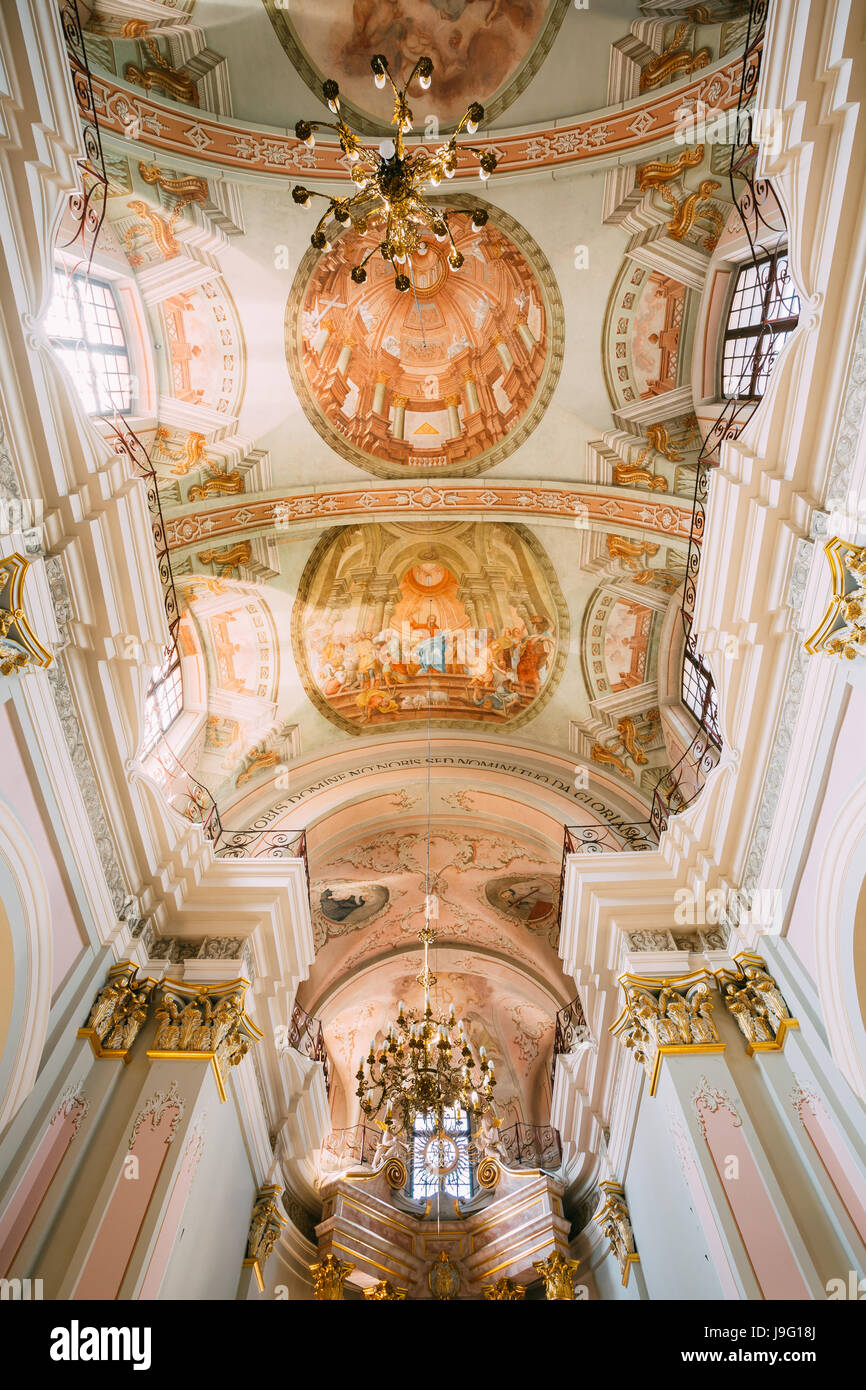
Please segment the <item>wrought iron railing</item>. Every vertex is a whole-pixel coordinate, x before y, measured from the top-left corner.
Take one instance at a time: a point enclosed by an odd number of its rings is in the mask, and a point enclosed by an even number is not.
[[[326,1090],[329,1097],[331,1080],[329,1059],[324,1040],[323,1028],[320,1020],[308,1014],[296,1000],[293,1008],[292,1017],[287,1037],[288,1045],[300,1054],[314,1061],[322,1063]]]
[[[65,250],[79,242],[88,275],[107,209],[108,180],[90,68],[77,0],[64,0],[60,16],[71,71],[74,94],[82,123],[85,158],[79,162],[83,187],[69,196],[68,210],[75,223],[75,232],[60,248]]]
[[[186,819],[201,826],[204,835],[213,845],[215,855],[220,858],[301,858],[304,862],[308,895],[310,883],[305,830],[269,830],[263,827],[229,830],[223,824],[217,804],[211,792],[188,771],[163,737],[155,747],[153,755],[163,774],[162,780],[169,800]],[[116,415],[101,417],[115,453],[126,458],[135,472],[144,480],[169,635],[165,656],[171,659],[177,654],[180,611],[170,554],[165,537],[165,526],[158,486],[158,476],[146,447],[124,417]]]
[[[771,365],[776,332],[763,313],[754,347],[744,359],[737,390],[730,394],[702,442],[697,463],[681,614],[684,635],[683,668],[688,657],[700,667],[710,686],[709,698],[703,701],[697,732],[674,766],[663,773],[654,789],[647,818],[620,828],[620,837],[607,827],[565,826],[558,913],[560,929],[568,854],[653,849],[672,816],[689,806],[703,786],[706,776],[719,761],[722,744],[711,672],[704,666],[693,632],[693,625],[711,467],[718,466],[721,444],[738,437],[760,401],[742,393],[740,386],[755,377],[756,364]],[[749,243],[750,256],[754,266],[785,237],[786,225],[783,210],[769,180],[755,177],[756,148],[752,107],[760,73],[768,0],[753,0],[750,5],[729,169],[731,200],[738,213]]]
[[[560,1132],[552,1126],[537,1126],[518,1122],[507,1129],[500,1131],[499,1139],[506,1153],[508,1167],[534,1167],[555,1170],[562,1165],[562,1146]]]
[[[592,1039],[579,997],[575,996],[573,1000],[556,1014],[551,1076],[551,1085],[554,1081],[557,1056],[574,1052],[582,1044]]]
[[[323,1151],[336,1160],[334,1167],[364,1164],[371,1165],[377,1148],[382,1136],[382,1131],[358,1123],[354,1126],[331,1131],[326,1137],[322,1144]]]

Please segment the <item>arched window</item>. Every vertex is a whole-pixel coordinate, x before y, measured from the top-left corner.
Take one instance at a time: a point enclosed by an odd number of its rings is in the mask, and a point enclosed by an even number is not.
[[[776,358],[796,326],[800,310],[799,298],[789,274],[788,257],[786,251],[777,251],[757,262],[749,261],[740,268],[736,278],[723,344],[722,375],[722,394],[727,398],[758,399],[763,395]]]
[[[445,1110],[443,1121],[444,1134],[438,1130],[436,1118],[432,1112],[416,1115],[414,1122],[411,1159],[411,1194],[413,1198],[425,1200],[442,1191],[456,1198],[467,1199],[473,1195],[473,1179],[469,1148],[471,1133],[469,1113],[464,1110],[452,1110]]]
[[[160,736],[167,731],[181,711],[183,703],[183,693],[180,658],[176,647],[169,652],[166,662],[152,682],[146,695],[144,729],[140,756],[145,757],[153,748]]]
[[[695,656],[686,648],[683,659],[682,682],[682,694],[683,702],[696,718],[701,726],[720,742],[720,735],[718,727],[718,708],[716,692],[712,676],[699,658]]]
[[[87,412],[92,415],[130,412],[133,404],[133,381],[125,334],[113,288],[109,281],[57,266],[54,271],[54,294],[46,316],[46,331],[58,356],[71,375]]]

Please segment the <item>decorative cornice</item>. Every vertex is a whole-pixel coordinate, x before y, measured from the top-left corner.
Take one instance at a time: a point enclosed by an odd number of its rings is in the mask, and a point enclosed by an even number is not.
[[[369,517],[406,519],[407,513],[420,516],[443,512],[483,514],[486,520],[504,516],[559,518],[567,524],[656,532],[672,539],[689,539],[692,505],[679,498],[657,502],[630,489],[597,491],[578,487],[513,482],[481,483],[462,481],[396,485],[368,484],[319,491],[308,488],[277,496],[250,499],[165,517],[165,534],[169,550],[176,551],[238,535],[246,536],[281,530],[323,518],[335,522],[362,520]]]
[[[102,137],[113,136],[158,150],[184,166],[203,164],[268,177],[303,172],[307,178],[348,178],[348,169],[338,144],[319,141],[312,150],[280,128],[258,127],[155,100],[103,73],[93,73],[93,94]],[[731,61],[723,60],[702,71],[697,79],[661,90],[657,95],[638,97],[614,110],[610,108],[559,124],[523,132],[499,133],[478,143],[497,155],[499,176],[548,169],[558,169],[592,161],[620,159],[671,143],[681,126],[680,109],[701,103],[720,112],[737,106],[743,57]],[[477,178],[477,161],[465,154],[457,168],[457,178]]]

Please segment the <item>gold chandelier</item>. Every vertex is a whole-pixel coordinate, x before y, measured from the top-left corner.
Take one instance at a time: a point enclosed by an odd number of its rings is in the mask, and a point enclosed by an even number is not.
[[[399,1002],[396,1021],[392,1022],[378,1051],[373,1041],[366,1059],[359,1065],[357,1094],[364,1114],[371,1119],[382,1110],[385,1129],[395,1124],[404,1135],[411,1137],[417,1114],[434,1116],[433,1137],[446,1135],[445,1111],[454,1111],[457,1119],[461,1110],[477,1117],[491,1109],[495,1084],[494,1066],[481,1045],[477,1060],[469,1043],[464,1023],[455,1019],[453,1004],[447,1019],[435,1017],[430,1000],[430,989],[437,982],[429,967],[429,949],[436,937],[428,921],[418,936],[424,946],[424,967],[417,979],[424,988],[424,1009],[420,1017]]]
[[[423,90],[430,89],[433,61],[425,55],[418,59],[404,87],[398,88],[391,77],[385,55],[377,54],[370,60],[376,87],[390,83],[395,97],[394,116],[395,138],[383,140],[378,150],[363,142],[346,124],[341,113],[338,82],[328,78],[322,85],[323,97],[336,117],[336,123],[299,120],[294,128],[297,138],[312,148],[316,129],[336,130],[357,191],[343,199],[313,192],[300,185],[291,190],[295,203],[310,208],[312,196],[325,198],[328,204],[311,237],[312,246],[323,253],[331,248],[325,227],[331,216],[341,226],[351,223],[353,230],[361,236],[371,228],[382,237],[351,271],[351,280],[360,285],[367,279],[366,264],[377,251],[385,261],[409,271],[397,270],[395,288],[404,293],[415,284],[411,259],[426,234],[449,244],[448,263],[456,271],[465,260],[455,244],[448,218],[457,212],[430,205],[425,196],[427,189],[455,176],[459,151],[456,139],[465,128],[471,136],[485,116],[483,105],[473,101],[448,140],[432,154],[407,152],[403,136],[412,130],[412,113],[407,100],[407,92],[416,74]],[[495,169],[498,161],[491,151],[468,145],[460,147],[478,156],[480,178],[485,181]],[[472,229],[479,232],[489,218],[483,207],[472,212]]]

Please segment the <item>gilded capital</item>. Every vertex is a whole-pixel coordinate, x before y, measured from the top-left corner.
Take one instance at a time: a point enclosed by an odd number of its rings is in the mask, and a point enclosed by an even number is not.
[[[246,1013],[244,1001],[249,981],[240,978],[223,984],[199,985],[168,979],[162,981],[160,1001],[155,1011],[156,1030],[148,1057],[158,1059],[211,1060],[221,1101],[226,1100],[224,1072],[242,1061],[253,1042],[258,1041],[263,1035]]]
[[[387,1280],[380,1280],[379,1283],[364,1288],[364,1299],[372,1301],[401,1301],[406,1299],[407,1290],[393,1285]]]
[[[88,1037],[97,1057],[113,1057],[127,1061],[130,1049],[147,1017],[148,1007],[157,981],[149,977],[138,979],[138,968],[133,962],[124,961],[112,967],[92,1006],[86,1024],[78,1032],[78,1037]]]
[[[609,1030],[644,1066],[650,1082],[650,1096],[655,1094],[662,1057],[667,1054],[717,1052],[725,1051],[713,1017],[715,991],[714,978],[705,971],[671,980],[625,974],[620,979],[625,998],[624,1010]]]
[[[723,970],[716,974],[723,1003],[735,1019],[748,1044],[747,1051],[750,1055],[759,1051],[776,1051],[781,1049],[788,1029],[799,1027],[798,1021],[792,1017],[785,1001],[763,958],[751,953],[740,953],[734,957],[737,969],[733,971]]]
[[[636,1250],[629,1212],[623,1188],[615,1179],[599,1183],[604,1201],[594,1219],[606,1237],[619,1266],[623,1286],[627,1286],[631,1265],[640,1261]]]
[[[555,1250],[547,1259],[533,1262],[533,1267],[544,1281],[546,1301],[575,1301],[574,1282],[579,1265],[579,1260],[568,1259]]]
[[[484,1300],[519,1300],[525,1298],[525,1286],[517,1284],[507,1277],[503,1277],[494,1282],[483,1286]]]
[[[833,592],[830,604],[820,625],[805,643],[806,649],[811,654],[822,652],[850,660],[866,652],[866,546],[858,546],[834,537],[825,544],[824,549],[830,566]]]
[[[344,1283],[356,1266],[344,1261],[329,1253],[320,1261],[309,1266],[314,1280],[314,1298],[318,1301],[344,1301]]]
[[[256,1197],[250,1223],[246,1253],[244,1265],[253,1267],[260,1287],[263,1288],[262,1270],[274,1247],[282,1229],[288,1224],[286,1218],[280,1213],[277,1200],[284,1189],[278,1185],[266,1185],[260,1189]]]

